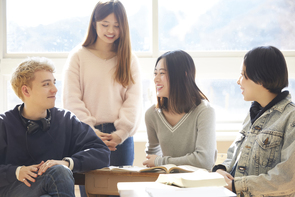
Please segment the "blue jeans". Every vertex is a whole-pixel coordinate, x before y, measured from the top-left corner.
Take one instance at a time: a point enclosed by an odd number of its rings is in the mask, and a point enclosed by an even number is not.
[[[133,165],[134,157],[134,144],[133,137],[129,137],[121,144],[116,147],[118,149],[115,151],[111,151],[110,160],[110,165],[113,166],[122,166]],[[116,129],[113,123],[106,123],[99,125],[95,126],[95,128],[100,130],[101,132],[105,133],[109,133],[109,134],[115,131],[116,131]],[[84,186],[80,186],[80,189],[81,197],[86,197],[85,187]]]
[[[55,165],[50,168],[42,175],[37,177],[35,182],[31,182],[31,187],[26,186],[23,182],[16,181],[10,185],[0,189],[0,197],[38,197],[42,196],[61,197],[75,197],[74,190],[74,181],[73,174],[71,170],[62,165]]]

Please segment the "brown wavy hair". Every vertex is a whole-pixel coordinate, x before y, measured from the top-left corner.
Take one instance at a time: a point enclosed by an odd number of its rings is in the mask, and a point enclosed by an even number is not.
[[[156,67],[159,61],[163,59],[168,74],[169,86],[170,87],[169,94],[169,99],[165,97],[158,97],[156,107],[165,110],[173,112],[179,114],[184,113],[188,113],[192,109],[200,104],[202,99],[209,100],[202,92],[198,87],[195,82],[196,71],[194,62],[190,55],[184,51],[180,50],[166,52],[157,59],[155,66]]]
[[[96,26],[96,21],[101,21],[105,18],[110,14],[114,13],[117,19],[119,24],[120,36],[114,43],[114,47],[117,54],[117,58],[118,60],[115,73],[113,78],[124,87],[129,86],[130,82],[135,83],[131,74],[131,44],[130,39],[129,26],[127,16],[125,9],[123,5],[120,1],[116,0],[108,0],[110,1],[103,2],[99,1],[96,5],[92,13],[88,29],[85,40],[82,45],[82,46],[86,47],[91,45],[95,43],[97,39]]]

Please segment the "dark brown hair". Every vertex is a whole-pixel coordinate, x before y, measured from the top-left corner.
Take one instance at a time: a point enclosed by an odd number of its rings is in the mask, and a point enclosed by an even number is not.
[[[116,70],[114,75],[114,79],[124,87],[128,86],[131,82],[134,83],[131,73],[131,44],[130,39],[129,28],[126,11],[123,5],[120,1],[116,0],[110,0],[105,2],[98,2],[93,10],[89,24],[88,31],[84,42],[82,46],[86,47],[91,45],[95,43],[97,39],[96,26],[96,22],[104,19],[110,14],[114,13],[117,19],[119,24],[120,36],[114,43],[114,47],[117,54],[117,58],[118,60]]]
[[[272,93],[276,94],[280,93],[282,89],[288,86],[288,74],[287,65],[284,56],[280,50],[272,46],[260,46],[262,47],[257,47],[249,51],[244,57],[244,65],[246,69],[246,73],[245,77],[250,79],[255,83],[263,85],[263,87],[267,89]]]
[[[196,75],[195,65],[193,60],[189,54],[181,50],[177,50],[175,51],[171,51],[167,52],[162,55],[157,59],[155,67],[156,67],[159,61],[163,58],[165,64],[168,75],[170,91],[169,89],[169,99],[165,97],[157,97],[157,103],[156,107],[162,109],[176,113],[180,114],[185,112],[186,114],[193,108],[199,105],[202,99],[208,100],[207,98],[201,91],[198,87],[195,82],[195,73]]]

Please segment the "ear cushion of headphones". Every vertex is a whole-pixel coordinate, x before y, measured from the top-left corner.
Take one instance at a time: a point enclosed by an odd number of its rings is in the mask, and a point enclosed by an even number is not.
[[[49,119],[43,118],[42,120],[41,118],[42,126],[43,131],[47,131],[50,127],[50,117]]]
[[[33,121],[30,121],[30,119],[27,123],[27,130],[28,134],[31,134],[36,132],[40,127],[41,126],[37,123]]]
[[[36,132],[40,129],[42,129],[42,131],[47,131],[50,127],[50,120],[44,118],[42,119],[41,119],[37,122],[30,120],[27,122],[27,130],[28,134],[32,134]]]
[[[28,134],[32,134],[36,132],[37,132],[38,129],[42,129],[42,131],[47,131],[50,127],[50,121],[47,119],[44,118],[39,121],[43,124],[41,125],[38,123],[34,121],[30,120],[27,123],[27,130]]]
[[[35,133],[36,132],[40,129],[42,129],[42,131],[46,131],[50,128],[51,116],[50,112],[51,111],[47,110],[48,118],[43,118],[37,121],[30,120],[26,119],[22,116],[22,112],[23,108],[24,105],[21,105],[19,109],[19,114],[22,122],[24,126],[25,126],[28,133],[29,134]]]

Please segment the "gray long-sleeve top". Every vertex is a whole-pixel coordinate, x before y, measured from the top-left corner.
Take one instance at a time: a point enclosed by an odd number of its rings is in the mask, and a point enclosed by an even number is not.
[[[145,114],[145,120],[147,129],[148,139],[146,153],[158,155],[154,162],[156,166],[168,164],[183,165],[190,165],[206,169],[211,170],[215,162],[217,153],[216,146],[215,121],[215,114],[214,110],[207,101],[203,100],[198,106],[183,116],[181,120],[173,127],[168,123],[160,109],[156,109],[155,106],[150,107]]]

